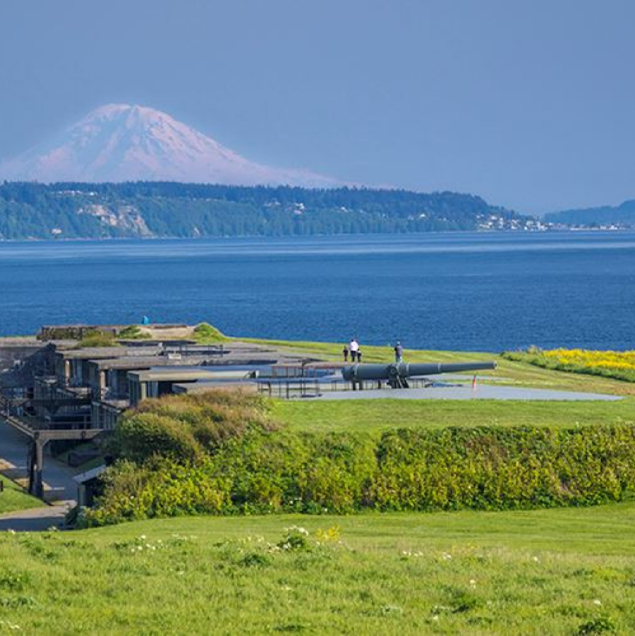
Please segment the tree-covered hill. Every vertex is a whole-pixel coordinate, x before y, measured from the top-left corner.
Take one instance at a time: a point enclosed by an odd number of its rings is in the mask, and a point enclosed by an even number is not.
[[[545,215],[545,221],[551,223],[582,227],[599,227],[608,226],[635,227],[635,200],[628,200],[617,206],[605,206],[588,208],[565,210]]]
[[[47,185],[35,183],[5,183],[0,185],[0,240],[74,238],[262,236],[363,233],[529,229],[536,227],[536,220],[505,209],[492,206],[477,196],[447,192],[425,194],[399,190],[377,190],[360,188],[308,189],[293,187],[251,187],[153,182],[110,184],[67,183]]]

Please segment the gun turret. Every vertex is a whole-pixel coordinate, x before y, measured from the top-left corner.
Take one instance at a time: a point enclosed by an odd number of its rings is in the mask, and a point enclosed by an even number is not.
[[[358,364],[342,368],[342,377],[347,381],[356,382],[367,380],[373,380],[377,381],[386,380],[392,388],[408,388],[408,378],[423,376],[470,371],[491,370],[496,368],[496,362],[468,362],[466,363],[418,363],[414,364],[402,363],[383,365],[385,364]]]

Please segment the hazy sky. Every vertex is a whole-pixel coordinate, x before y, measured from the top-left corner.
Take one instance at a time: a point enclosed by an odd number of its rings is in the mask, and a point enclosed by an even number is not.
[[[74,121],[93,108],[108,102],[138,103],[164,110],[253,160],[286,167],[304,167],[352,182],[401,186],[424,191],[449,189],[479,194],[492,202],[528,212],[619,202],[635,196],[635,6],[634,0],[227,0],[0,0],[0,158],[10,157]]]

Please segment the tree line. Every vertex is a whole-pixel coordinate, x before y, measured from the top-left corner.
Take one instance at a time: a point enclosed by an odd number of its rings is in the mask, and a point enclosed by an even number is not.
[[[258,186],[251,187],[161,182],[142,182],[111,184],[67,183],[50,184],[6,182],[0,185],[0,239],[107,238],[149,236],[164,237],[266,236],[366,233],[399,233],[480,229],[484,219],[496,217],[505,224],[525,218],[512,211],[490,205],[478,196],[450,192],[422,193],[403,190],[359,188],[314,189]]]

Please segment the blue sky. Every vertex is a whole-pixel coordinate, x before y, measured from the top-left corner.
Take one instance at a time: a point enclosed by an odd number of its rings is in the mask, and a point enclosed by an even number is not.
[[[322,0],[315,2],[292,0],[110,0],[100,3],[83,0],[2,0],[0,7],[0,157],[7,158],[40,141],[99,105],[111,102],[137,103],[164,110],[253,160],[286,167],[303,167],[353,182],[399,186],[425,191],[450,190],[476,193],[495,203],[531,213],[616,202],[635,196],[635,50],[632,43],[635,20],[635,2],[628,0],[593,1],[583,0]]]

